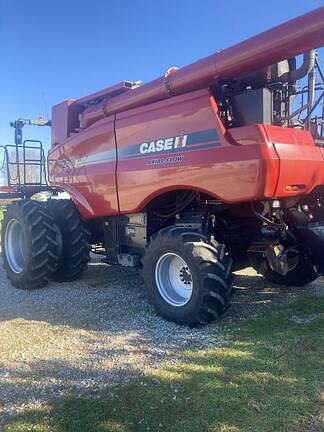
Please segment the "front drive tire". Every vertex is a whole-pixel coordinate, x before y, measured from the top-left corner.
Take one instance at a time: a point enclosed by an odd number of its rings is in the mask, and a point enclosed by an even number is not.
[[[46,208],[42,203],[32,200],[23,200],[14,202],[7,207],[2,225],[1,244],[4,268],[10,281],[14,287],[21,289],[34,289],[46,286],[51,275],[56,271],[60,252],[60,236],[57,228],[52,218],[48,213]]]
[[[232,260],[224,254],[224,245],[210,243],[205,236],[198,232],[182,227],[171,227],[162,230],[153,236],[146,250],[144,260],[144,282],[148,298],[158,314],[168,320],[181,324],[192,326],[199,324],[205,324],[219,317],[228,309],[233,292],[232,284],[233,278],[231,271]]]
[[[62,252],[56,272],[52,275],[52,279],[58,282],[62,282],[73,281],[79,279],[87,268],[89,260],[90,244],[90,234],[85,225],[85,222],[72,200],[62,199],[54,200],[47,201],[47,207],[55,222],[58,226],[62,235]]]

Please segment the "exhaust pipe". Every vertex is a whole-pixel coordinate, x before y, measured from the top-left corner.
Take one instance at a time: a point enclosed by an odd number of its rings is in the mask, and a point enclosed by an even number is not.
[[[314,68],[315,66],[316,55],[316,51],[314,49],[303,54],[303,63],[298,69],[292,70],[284,74],[280,77],[282,81],[294,83],[310,73]]]

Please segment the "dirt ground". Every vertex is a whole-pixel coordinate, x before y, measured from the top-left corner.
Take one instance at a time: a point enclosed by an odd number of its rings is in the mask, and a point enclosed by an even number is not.
[[[238,272],[235,285],[236,291],[231,307],[222,320],[201,328],[191,329],[161,320],[147,303],[141,283],[141,273],[136,270],[108,266],[94,259],[84,277],[79,282],[59,284],[52,282],[45,289],[33,291],[20,291],[11,287],[0,264],[0,422],[32,407],[40,407],[53,398],[70,394],[79,395],[91,391],[98,391],[127,383],[131,375],[142,375],[166,362],[177,362],[184,348],[204,348],[225,345],[223,330],[234,323],[239,326],[240,320],[262,313],[270,307],[287,303],[309,290],[324,293],[323,278],[302,289],[273,286],[250,269]]]

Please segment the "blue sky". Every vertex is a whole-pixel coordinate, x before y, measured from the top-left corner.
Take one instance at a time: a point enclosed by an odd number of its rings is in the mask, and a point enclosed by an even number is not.
[[[77,98],[123,80],[141,80],[146,82],[161,75],[171,66],[180,67],[289,19],[323,5],[322,0],[273,0],[269,2],[257,0],[232,1],[214,0],[135,1],[91,0],[58,0],[54,1],[38,0],[0,0],[0,50],[1,54],[0,77],[0,144],[9,143],[13,138],[13,129],[9,128],[8,122],[18,117],[35,118],[40,115],[50,115],[51,106],[68,98]],[[25,127],[25,137],[43,139],[48,145],[50,140],[50,130],[46,128]]]

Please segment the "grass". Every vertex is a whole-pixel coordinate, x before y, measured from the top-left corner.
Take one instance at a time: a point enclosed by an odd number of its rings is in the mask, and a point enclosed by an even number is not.
[[[30,411],[8,422],[1,431],[8,432],[46,431],[57,432],[128,432],[141,431],[188,432],[273,432],[324,431],[323,422],[316,429],[306,425],[309,420],[323,411],[324,389],[324,297],[308,297],[302,298],[290,306],[274,310],[261,317],[240,322],[226,330],[226,336],[229,342],[226,347],[184,352],[184,360],[171,366],[163,367],[149,377],[132,379],[129,385],[112,393],[90,394],[86,397],[73,397],[56,400],[41,410]],[[291,320],[293,316],[307,318],[300,325]]]

